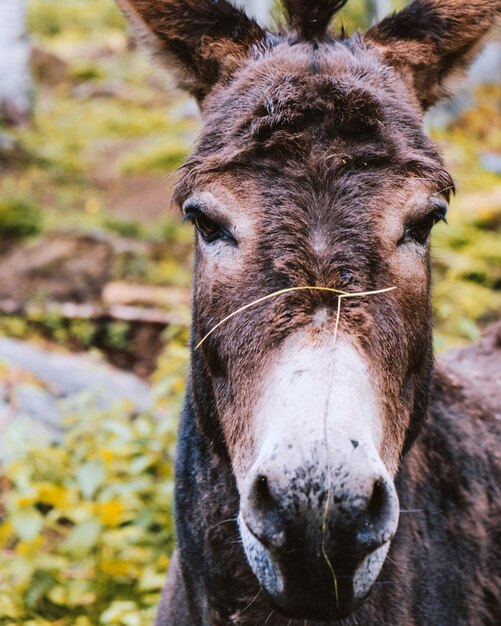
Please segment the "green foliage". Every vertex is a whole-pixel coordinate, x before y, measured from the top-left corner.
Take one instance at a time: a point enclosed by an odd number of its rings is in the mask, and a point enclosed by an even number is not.
[[[360,29],[365,29],[370,25],[367,12],[367,2],[358,0],[357,2],[349,2],[340,13],[336,21],[336,23],[340,24],[350,33]]]
[[[123,19],[117,10],[113,0],[73,0],[69,2],[65,0],[30,0],[28,18],[30,30],[40,38],[52,38],[63,33],[66,37],[77,38],[91,38],[99,34],[109,33],[123,28]]]
[[[123,237],[136,239],[141,237],[142,233],[142,228],[140,223],[136,220],[131,220],[121,219],[111,216],[104,219],[103,225],[106,229]]]
[[[75,350],[89,349],[94,346],[101,332],[99,323],[92,320],[82,319],[72,319],[64,318],[55,313],[46,313],[42,315],[37,313],[31,313],[25,316],[0,316],[0,335],[21,340],[48,340]],[[128,332],[128,324],[121,322],[117,322],[118,327],[111,323],[107,329],[104,338],[107,348],[121,348],[125,345]]]
[[[475,106],[465,112],[446,129],[434,130],[433,134],[445,152],[446,161],[458,184],[458,198],[452,201],[449,213],[448,226],[441,225],[436,228],[433,238],[432,255],[434,262],[434,280],[435,330],[436,346],[439,350],[478,339],[483,326],[500,318],[501,304],[501,249],[499,243],[501,220],[501,177],[482,169],[480,157],[484,151],[501,152],[501,118],[499,111],[500,87],[485,87],[478,90]]]
[[[501,219],[501,204],[485,208],[471,206],[472,200],[467,198],[464,202],[454,202],[451,208],[449,226],[438,226],[433,237],[432,254],[434,262],[434,280],[435,327],[436,345],[439,350],[459,344],[479,339],[482,326],[499,318],[501,307],[501,249],[499,245],[499,229],[495,226]],[[481,227],[471,219],[472,210],[480,221]]]
[[[188,355],[189,335],[187,327],[183,326],[171,326],[165,330],[165,338],[168,347],[160,356],[157,363],[157,369],[153,376],[152,381],[155,385],[155,391],[157,398],[163,402],[166,407],[178,414],[181,409],[188,366]]]
[[[9,160],[9,168],[0,173],[0,198],[16,195],[21,188],[25,200],[42,208],[47,228],[92,229],[103,226],[101,211],[104,206],[120,219],[121,205],[126,205],[125,218],[129,220],[135,209],[142,225],[150,219],[142,204],[142,196],[138,194],[136,207],[127,197],[126,191],[110,193],[109,188],[121,189],[121,180],[138,175],[137,187],[152,187],[160,197],[164,171],[160,172],[161,163],[172,169],[183,159],[198,127],[194,116],[184,113],[185,98],[169,86],[154,69],[145,55],[129,49],[124,22],[114,0],[29,0],[29,26],[36,45],[57,57],[62,68],[55,83],[37,83],[33,125],[12,131],[15,141],[25,158],[19,163]],[[152,159],[153,173],[141,164],[141,159]],[[121,164],[130,162],[132,168],[124,174]],[[168,198],[169,186],[165,181],[165,198]]]
[[[110,624],[126,626],[151,623],[173,544],[172,499],[172,458],[174,441],[173,420],[165,415],[161,418],[148,414],[131,419],[127,406],[120,406],[108,411],[98,410],[91,399],[75,398],[65,408],[66,417],[65,428],[60,446],[34,446],[2,470],[0,492],[0,624],[43,624],[56,621],[60,626]],[[179,372],[171,371],[170,382],[157,395],[179,394]],[[22,430],[22,421],[13,426]]]
[[[157,232],[157,237],[162,241],[171,244],[191,245],[193,240],[193,230],[190,225],[184,224],[181,222],[177,215],[172,215],[164,218],[159,225]]]
[[[75,81],[81,82],[96,80],[106,78],[102,70],[97,64],[91,63],[86,62],[84,63],[76,64],[71,68],[70,75]]]
[[[129,323],[122,321],[115,321],[108,324],[106,328],[106,343],[110,348],[119,349],[123,349],[127,347],[129,339]]]
[[[30,201],[18,196],[13,196],[0,199],[0,238],[19,239],[36,235],[41,233],[43,224],[42,215],[40,208]]]
[[[129,155],[123,159],[119,166],[124,173],[141,173],[150,172],[168,173],[177,169],[183,162],[188,154],[188,145],[186,141],[176,142],[171,139],[169,139],[133,155]]]

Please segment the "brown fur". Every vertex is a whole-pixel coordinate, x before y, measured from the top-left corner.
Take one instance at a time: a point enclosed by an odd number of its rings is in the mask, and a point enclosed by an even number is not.
[[[181,1],[161,0],[154,2],[150,0],[117,0],[120,7],[133,25],[137,34],[149,44],[156,55],[163,61],[168,63],[170,68],[175,74],[180,86],[202,101],[209,92],[215,83],[226,80],[246,59],[252,46],[257,44],[266,45],[265,34],[259,26],[242,12],[228,3],[215,0],[185,0]]]
[[[196,320],[194,340],[202,338],[215,323],[245,303],[279,288],[308,284],[344,288],[349,274],[350,289],[362,291],[401,284],[406,266],[392,251],[406,215],[415,209],[412,203],[435,193],[448,195],[453,185],[435,148],[422,132],[420,116],[408,105],[405,87],[396,75],[384,72],[359,76],[367,64],[378,67],[378,62],[361,41],[355,41],[351,49],[318,50],[314,69],[310,44],[295,44],[293,58],[287,43],[277,46],[272,57],[243,68],[232,84],[207,99],[204,129],[194,155],[188,161],[176,195],[181,206],[194,189],[211,189],[218,198],[229,188],[242,214],[254,217],[255,237],[246,243],[230,272],[219,265],[208,269],[201,254],[195,280],[195,300],[204,317]],[[227,446],[235,459],[242,457],[236,446],[247,446],[248,437],[241,430],[255,395],[255,380],[265,358],[281,338],[305,324],[322,304],[334,311],[337,301],[324,294],[296,293],[239,315],[213,334],[201,349],[210,373]],[[418,262],[421,279],[384,298],[349,302],[343,309],[342,327],[349,327],[369,353],[388,402],[388,411],[398,416],[397,421],[389,415],[387,446],[390,465],[395,466],[410,422],[414,393],[405,405],[401,393],[404,378],[427,364],[418,336],[403,331],[428,318],[428,265],[425,257]],[[382,227],[392,212],[400,226],[388,239],[381,239]],[[312,248],[312,229],[321,232],[327,246],[321,255]],[[228,373],[220,369],[234,353],[240,355]],[[395,333],[395,320],[401,320],[403,332]],[[253,458],[242,459],[242,474]],[[238,101],[238,115],[228,114]],[[400,379],[393,375],[398,360]],[[259,83],[255,78],[257,65],[261,72]]]
[[[398,69],[409,81],[422,107],[426,109],[451,92],[478,53],[486,32],[493,28],[501,12],[501,3],[497,0],[477,0],[473,3],[462,0],[423,0],[413,3],[400,13],[387,18],[366,33],[366,38],[369,44],[375,44],[381,51],[386,61]]]

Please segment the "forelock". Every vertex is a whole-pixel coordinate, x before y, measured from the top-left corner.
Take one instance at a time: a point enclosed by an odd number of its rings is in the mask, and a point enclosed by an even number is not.
[[[363,38],[356,36],[347,41],[291,43],[283,42],[259,58],[255,58],[226,86],[214,95],[205,112],[205,125],[200,141],[185,170],[191,180],[200,171],[209,173],[240,165],[254,167],[278,164],[280,168],[287,162],[306,161],[314,151],[318,162],[324,162],[330,170],[338,168],[383,166],[400,167],[413,175],[439,177],[450,186],[451,181],[441,170],[441,159],[434,146],[424,133],[420,116],[406,98],[401,82],[391,69],[380,63],[366,47]],[[187,185],[182,184],[179,191],[182,196]]]
[[[348,0],[283,0],[283,2],[290,28],[294,30],[299,39],[307,41],[324,37],[326,35],[329,24],[335,14],[346,4]]]

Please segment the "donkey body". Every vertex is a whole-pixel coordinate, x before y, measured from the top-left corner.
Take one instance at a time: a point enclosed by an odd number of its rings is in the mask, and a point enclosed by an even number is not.
[[[157,56],[171,65],[179,84],[199,100],[204,120],[201,136],[177,187],[177,202],[196,229],[191,372],[180,428],[176,474],[176,520],[178,544],[158,614],[158,626],[339,623],[400,625],[498,625],[499,544],[494,525],[499,505],[499,459],[493,443],[499,426],[492,398],[500,390],[492,376],[496,339],[493,334],[487,356],[474,359],[482,391],[475,390],[455,363],[439,366],[433,376],[429,239],[433,225],[444,219],[453,183],[434,144],[423,134],[423,112],[447,93],[450,82],[472,61],[483,39],[501,13],[501,1],[418,0],[361,35],[336,37],[327,30],[331,18],[346,0],[284,0],[289,29],[279,34],[269,33],[224,0],[118,0],[133,25],[147,39]]]
[[[396,480],[401,509],[399,528],[382,571],[368,599],[344,624],[401,626],[498,626],[501,614],[499,592],[500,584],[501,536],[498,522],[501,511],[501,480],[499,443],[501,412],[499,377],[501,369],[501,327],[498,323],[478,345],[451,353],[437,365],[427,427],[402,462]],[[158,612],[157,626],[180,624],[298,625],[324,623],[303,619],[291,621],[273,610],[252,573],[241,549],[237,524],[238,495],[231,469],[207,451],[207,447],[196,426],[197,418],[188,402],[181,421],[177,475],[178,485],[176,502],[179,519],[179,545]]]

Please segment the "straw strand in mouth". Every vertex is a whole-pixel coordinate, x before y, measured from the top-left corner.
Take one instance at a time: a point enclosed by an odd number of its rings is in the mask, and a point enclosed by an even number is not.
[[[341,299],[369,296],[385,293],[395,290],[396,286],[386,288],[372,291],[356,292],[348,292],[332,288],[319,286],[298,286],[278,290],[267,295],[259,298],[239,308],[224,318],[213,327],[202,339],[196,346],[194,350],[198,350],[205,341],[221,326],[235,316],[244,311],[256,305],[273,298],[289,293],[303,290],[329,292],[335,294],[338,298],[338,314],[336,320],[335,336],[337,333],[339,325]]]

